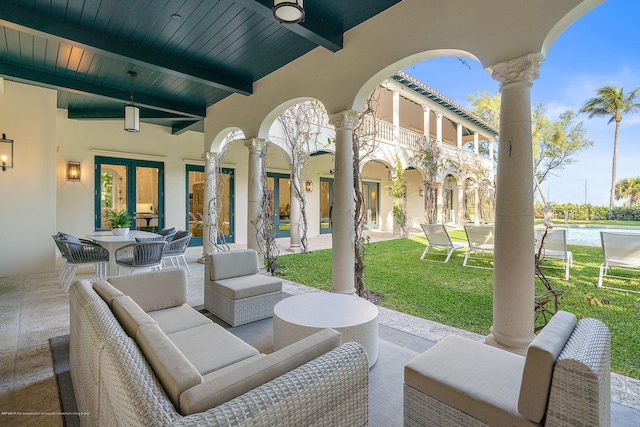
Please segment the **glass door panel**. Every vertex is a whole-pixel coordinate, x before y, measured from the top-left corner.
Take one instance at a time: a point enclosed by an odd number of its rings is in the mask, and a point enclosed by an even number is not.
[[[233,242],[233,193],[234,189],[233,182],[233,170],[229,169],[223,169],[223,173],[217,176],[218,194],[222,201],[219,221],[220,221],[219,227],[227,243]]]
[[[136,229],[154,232],[159,231],[158,226],[158,212],[159,196],[158,192],[159,188],[159,169],[154,167],[136,166],[136,208],[135,212],[136,222]]]
[[[328,178],[320,178],[320,234],[332,233],[331,220],[331,213],[333,193],[333,180]]]
[[[267,178],[267,187],[272,193],[272,198],[269,202],[269,209],[274,213],[274,224],[276,232],[276,237],[288,237],[290,234],[290,180],[289,176],[284,174],[268,173]]]
[[[277,230],[278,230],[277,234],[284,236],[289,234],[290,230],[290,178],[279,178],[278,193],[279,218]]]
[[[101,171],[98,176],[99,180],[100,195],[99,200],[99,223],[95,226],[99,229],[110,229],[111,227],[106,218],[106,210],[112,210],[118,212],[122,210],[127,210],[127,167],[122,165],[103,165]]]
[[[379,183],[362,182],[362,189],[364,198],[364,202],[366,211],[365,216],[365,226],[369,228],[378,228],[378,215],[379,205],[378,207],[379,199],[378,195],[379,193]]]
[[[204,194],[204,185],[205,175],[203,166],[195,166],[187,165],[187,215],[188,229],[192,234],[192,238],[189,243],[190,246],[201,246],[203,237]]]

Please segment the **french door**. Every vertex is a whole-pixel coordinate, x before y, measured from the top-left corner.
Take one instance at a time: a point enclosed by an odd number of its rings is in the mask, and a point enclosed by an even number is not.
[[[333,200],[333,178],[320,178],[320,234],[327,234],[332,232],[331,215],[331,211]]]
[[[290,237],[290,176],[285,174],[267,173],[267,186],[273,196],[269,203],[270,208],[274,214],[275,229],[277,238],[282,237]]]
[[[379,221],[378,217],[379,207],[379,184],[370,182],[362,182],[362,188],[366,212],[365,217],[365,226],[370,229],[379,227]]]
[[[107,210],[121,211],[126,210],[132,219],[130,228],[155,232],[164,227],[164,164],[159,162],[97,156],[95,156],[95,226],[97,230],[111,228],[104,215]]]
[[[190,242],[189,246],[201,246],[203,243],[204,223],[204,191],[205,179],[204,166],[186,165],[186,172],[187,176],[186,181],[187,185],[186,192],[187,196],[186,207],[187,226],[193,236]],[[234,243],[234,169],[223,168],[221,174],[216,175],[217,191],[217,195],[221,201],[219,220],[218,226],[223,236],[218,236],[218,243],[222,243],[222,238],[227,243]]]

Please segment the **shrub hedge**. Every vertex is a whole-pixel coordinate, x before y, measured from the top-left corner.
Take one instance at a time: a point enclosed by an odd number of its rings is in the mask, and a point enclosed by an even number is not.
[[[609,218],[609,211],[608,207],[602,206],[593,206],[589,204],[575,204],[571,203],[557,204],[552,204],[553,219],[558,219],[581,220],[585,221],[592,220],[605,220],[610,219],[615,220],[636,221],[640,221],[640,207],[614,207],[613,213],[613,217]],[[536,202],[534,209],[535,218],[540,219],[544,219],[544,211],[542,203]]]

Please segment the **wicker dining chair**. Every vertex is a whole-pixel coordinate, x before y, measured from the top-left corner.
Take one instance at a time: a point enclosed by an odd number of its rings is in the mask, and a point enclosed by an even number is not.
[[[120,274],[123,268],[129,269],[132,275],[136,270],[141,269],[147,270],[162,269],[162,261],[165,248],[167,244],[166,241],[141,241],[121,247],[115,251],[115,260],[118,267],[118,274]]]
[[[181,268],[180,263],[181,258],[190,277],[192,274],[185,257],[185,252],[192,235],[189,231],[181,230],[176,233],[168,243],[164,251],[163,262],[166,260],[170,260],[173,267],[176,268]]]
[[[56,235],[52,236],[66,263],[59,276],[59,280],[65,292],[68,292],[77,270],[80,265],[87,264],[94,264],[99,278],[106,278],[106,274],[109,258],[109,252],[104,248],[96,243],[63,233],[59,233]]]

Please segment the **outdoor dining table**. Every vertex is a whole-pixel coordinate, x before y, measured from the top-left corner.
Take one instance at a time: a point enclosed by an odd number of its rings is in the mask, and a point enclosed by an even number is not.
[[[107,273],[107,276],[118,274],[118,266],[115,260],[115,254],[116,250],[130,243],[134,243],[136,238],[150,238],[161,237],[161,235],[155,233],[137,230],[131,230],[129,233],[123,236],[116,236],[110,231],[104,231],[92,233],[86,236],[96,242],[109,251],[109,261]]]

